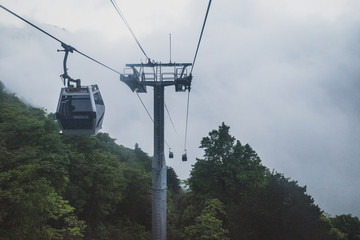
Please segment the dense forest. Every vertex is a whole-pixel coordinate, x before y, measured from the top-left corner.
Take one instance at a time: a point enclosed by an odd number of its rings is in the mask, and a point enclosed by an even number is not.
[[[142,240],[151,239],[151,157],[137,145],[132,149],[119,145],[106,133],[100,133],[95,137],[71,137],[61,136],[54,115],[22,103],[16,96],[5,91],[0,81],[0,240],[97,239],[107,239]],[[358,218],[348,214],[331,217],[326,215],[306,192],[306,187],[299,186],[297,182],[263,166],[260,158],[248,144],[243,145],[229,133],[229,126],[222,123],[217,130],[213,130],[201,141],[200,146],[204,151],[204,156],[195,163],[189,177],[182,186],[174,170],[169,167],[167,172],[168,186],[168,240],[193,239],[206,240],[273,240],[304,240],[308,239],[321,240],[351,240],[360,239],[360,222]]]

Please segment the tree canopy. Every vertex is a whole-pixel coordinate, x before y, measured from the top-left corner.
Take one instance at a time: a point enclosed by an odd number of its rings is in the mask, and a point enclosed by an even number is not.
[[[335,219],[331,222],[324,216],[323,212],[314,202],[313,198],[306,193],[306,187],[299,186],[297,182],[263,166],[260,158],[248,144],[243,145],[234,137],[229,134],[230,127],[223,122],[217,130],[211,131],[208,136],[202,139],[200,147],[204,149],[204,159],[197,159],[187,182],[190,192],[179,201],[178,224],[184,227],[185,237],[207,231],[202,225],[212,226],[216,229],[222,228],[216,232],[229,233],[229,239],[255,240],[268,239],[300,239],[340,239],[338,234],[334,234],[334,231],[351,233],[350,227],[341,228],[335,224]],[[207,206],[209,199],[217,199],[223,206],[224,212],[223,216],[217,219],[207,215],[207,220],[212,222],[205,222],[203,209]],[[205,239],[218,239],[215,235]],[[227,240],[227,235],[222,237]],[[339,224],[343,226],[351,224]]]
[[[117,239],[121,238],[132,239],[149,239],[151,226],[151,174],[148,167],[151,163],[151,158],[138,149],[135,151],[116,144],[114,139],[110,138],[108,134],[102,132],[95,137],[67,137],[59,135],[59,129],[53,114],[47,114],[42,110],[25,105],[15,95],[5,92],[1,83],[0,104],[0,217],[0,239]]]
[[[151,158],[136,144],[133,150],[120,145],[106,133],[100,133],[95,137],[71,137],[61,136],[54,115],[22,103],[16,96],[5,91],[4,86],[0,81],[0,240],[42,240],[76,240],[80,239],[93,240],[131,239],[142,240],[151,239]],[[242,145],[230,132],[230,127],[223,122],[217,130],[213,130],[201,141],[200,146],[204,151],[203,159],[197,159],[187,180],[185,190],[174,169],[169,166],[167,171],[168,191],[168,239],[174,240],[187,239],[227,240],[298,239],[360,240],[360,222],[358,218],[348,214],[331,217],[326,216],[303,186],[299,186],[297,182],[263,166],[260,158],[249,144]]]

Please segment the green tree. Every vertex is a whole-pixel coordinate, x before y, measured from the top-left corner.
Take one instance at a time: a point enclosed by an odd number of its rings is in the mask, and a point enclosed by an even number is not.
[[[115,157],[109,152],[102,150],[102,146],[101,141],[94,137],[66,137],[65,140],[70,150],[69,157],[70,161],[69,170],[69,177],[70,181],[67,188],[65,195],[72,205],[76,208],[76,212],[80,219],[84,220],[87,224],[86,235],[86,239],[105,239],[101,237],[108,235],[108,233],[105,221],[112,212],[116,210],[116,206],[123,198],[123,192],[126,186],[125,180],[122,169],[122,163],[115,160]]]
[[[1,239],[65,239],[82,239],[83,233],[85,229],[85,225],[83,221],[79,221],[74,214],[74,208],[70,206],[68,202],[58,195],[44,178],[37,179],[31,178],[32,174],[27,171],[33,171],[32,166],[23,166],[20,171],[15,170],[0,174],[1,189],[0,194],[1,204],[2,208],[0,216],[0,233]]]
[[[209,198],[214,197],[218,198],[225,203],[229,200],[238,197],[245,193],[259,188],[263,188],[266,184],[265,177],[267,173],[267,169],[261,165],[261,160],[253,149],[247,144],[244,146],[232,136],[229,133],[229,127],[222,123],[218,130],[214,130],[208,134],[210,136],[202,139],[200,148],[205,150],[204,159],[198,159],[191,172],[188,182],[190,189],[195,193]]]
[[[223,222],[218,215],[225,215],[224,208],[223,204],[217,199],[210,199],[205,202],[205,206],[202,211],[200,215],[195,218],[195,224],[185,227],[184,240],[191,240],[195,239],[202,240],[228,240],[228,230],[223,228]]]
[[[4,239],[64,239],[66,235],[68,239],[81,239],[85,225],[74,214],[74,208],[61,196],[68,181],[67,171],[68,161],[65,146],[57,133],[58,128],[54,121],[46,116],[45,111],[27,106],[16,97],[2,91],[0,105],[0,192],[0,236]]]
[[[3,101],[4,96],[3,98],[4,93],[2,92],[4,92],[4,88],[5,88],[4,84],[0,81],[0,102]]]
[[[0,83],[0,220],[0,239],[66,239],[70,240],[81,239],[151,239],[151,159],[140,148],[133,150],[116,144],[114,139],[105,133],[100,133],[95,137],[68,137],[58,135],[59,130],[54,114],[47,115],[43,110],[31,107],[24,104],[16,97],[3,91],[4,87]]]
[[[107,134],[97,134],[100,136],[92,137],[69,137],[63,138],[70,150],[69,156],[70,162],[69,170],[70,182],[66,193],[66,197],[75,208],[80,219],[85,220],[88,226],[85,235],[86,239],[114,239],[121,238],[128,234],[139,236],[141,230],[145,237],[151,228],[151,173],[146,171],[146,167],[143,163],[143,160],[139,160],[134,152],[130,150],[115,146],[114,140],[110,138]]]
[[[211,131],[207,137],[203,138],[200,147],[204,149],[204,159],[197,159],[187,182],[191,192],[183,199],[188,203],[188,207],[178,206],[183,211],[178,213],[181,220],[178,224],[183,225],[190,221],[192,227],[199,223],[199,219],[194,223],[192,219],[196,219],[203,206],[201,202],[214,198],[221,200],[227,215],[227,220],[223,222],[224,228],[229,230],[229,237],[233,240],[289,239],[293,240],[312,239],[331,239],[330,225],[323,217],[321,209],[315,205],[312,197],[306,194],[306,187],[300,187],[296,181],[292,181],[280,174],[272,172],[262,165],[259,157],[249,144],[243,145],[229,134],[229,127],[222,123],[218,130]]]
[[[350,214],[342,214],[344,215],[339,215],[331,219],[332,226],[337,229],[344,235],[344,239],[349,240],[359,240],[360,238],[360,221],[358,217],[354,217]]]
[[[167,167],[167,187],[170,192],[174,195],[178,194],[181,188],[180,185],[180,180],[177,175],[175,171],[172,167]]]
[[[272,173],[267,176],[267,186],[261,191],[249,193],[240,201],[236,204],[232,204],[228,209],[231,232],[232,239],[265,239],[273,240],[280,239],[298,240],[305,239],[331,239],[329,234],[330,226],[323,218],[322,212],[319,207],[315,205],[313,200],[310,196],[306,194],[306,187],[299,187],[296,181],[292,181],[280,174],[276,173]]]
[[[152,158],[149,157],[147,153],[143,152],[142,150],[136,142],[134,152],[136,156],[137,161],[141,163],[145,168],[146,171],[151,172],[152,166]]]

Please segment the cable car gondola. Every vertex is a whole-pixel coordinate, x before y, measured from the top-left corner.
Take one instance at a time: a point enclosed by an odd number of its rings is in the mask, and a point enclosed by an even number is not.
[[[182,161],[185,162],[187,161],[187,154],[186,149],[184,153],[182,156]]]
[[[171,148],[169,148],[169,157],[170,159],[174,158],[174,155],[172,151],[171,152]]]
[[[75,80],[70,77],[67,72],[66,62],[69,52],[73,52],[74,48],[63,43],[62,44],[65,54],[63,65],[65,73],[61,75],[65,86],[66,82],[68,86],[61,89],[60,95],[57,107],[56,116],[57,120],[64,135],[96,135],[99,130],[101,129],[105,111],[104,103],[98,87],[96,84],[88,86],[81,86],[80,79]],[[70,84],[75,82],[75,86]]]
[[[99,89],[97,85],[93,85],[89,86],[85,86],[78,88],[72,88],[70,87],[61,89],[59,100],[56,113],[56,117],[64,135],[96,135],[101,128],[105,111],[105,107]]]

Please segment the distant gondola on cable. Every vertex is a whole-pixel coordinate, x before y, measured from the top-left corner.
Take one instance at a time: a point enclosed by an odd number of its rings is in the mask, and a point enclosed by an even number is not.
[[[185,149],[185,152],[182,156],[182,161],[185,162],[187,161],[187,154]]]
[[[64,74],[61,75],[65,85],[67,81],[67,87],[62,88],[61,90],[56,113],[56,118],[62,131],[62,134],[67,135],[96,135],[102,126],[105,110],[105,106],[99,89],[96,84],[88,86],[81,86],[80,79],[74,80],[67,74],[66,64],[68,53],[73,51],[73,47],[63,44],[61,45],[65,48],[64,69]],[[75,83],[75,86],[70,83]]]
[[[171,152],[171,148],[169,148],[169,157],[170,159],[174,158],[174,155],[172,151]]]

